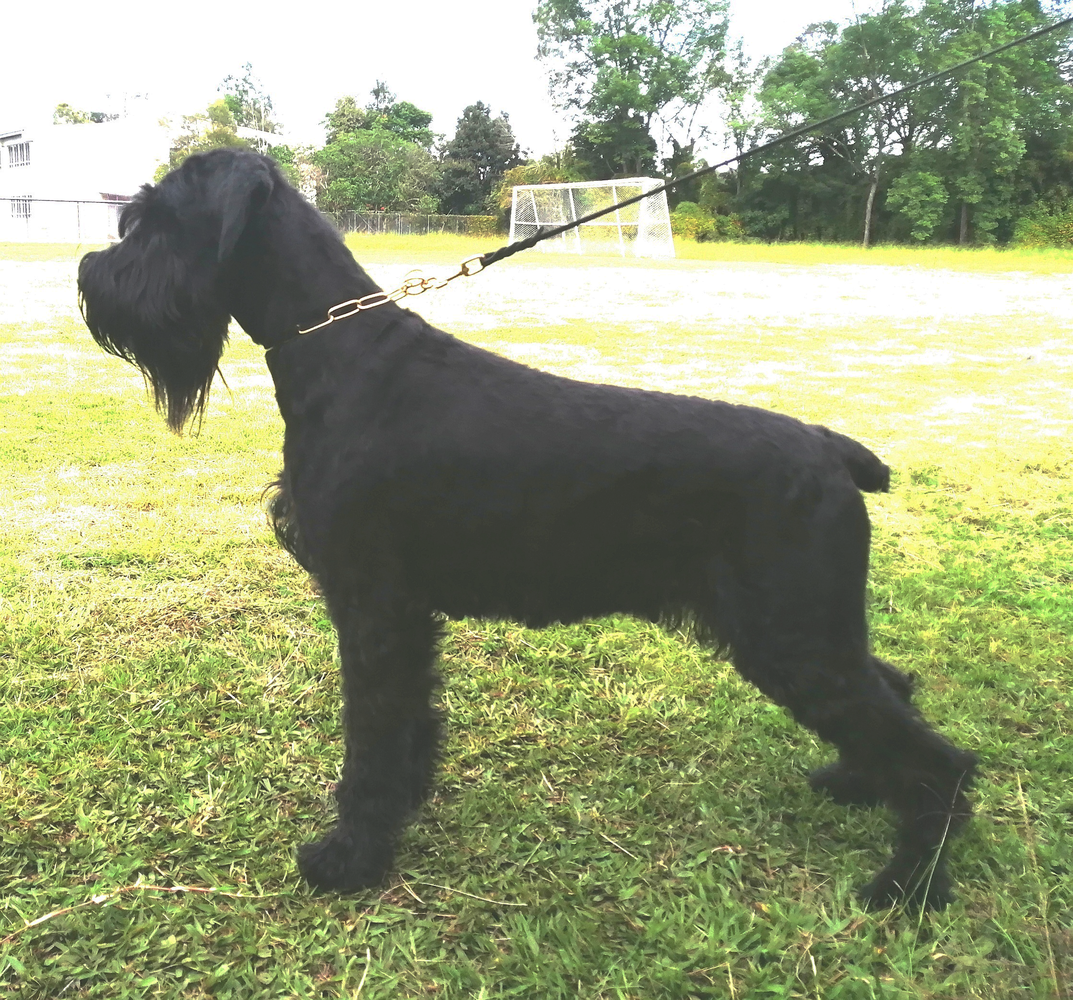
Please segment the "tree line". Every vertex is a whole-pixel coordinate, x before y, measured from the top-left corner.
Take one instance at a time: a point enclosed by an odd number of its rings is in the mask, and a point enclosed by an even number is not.
[[[744,163],[737,173],[698,192],[698,201],[713,213],[737,214],[742,224],[772,238],[918,242],[992,243],[1027,237],[1050,217],[1067,213],[1073,189],[1073,73],[1069,36],[1056,33],[976,64],[953,77],[909,93]],[[1052,15],[1036,0],[997,0],[984,4],[961,0],[927,0],[915,6],[903,0],[889,0],[877,11],[841,28],[831,23],[813,25],[772,64],[753,68],[752,111],[738,121],[748,140],[763,139],[805,121],[824,117],[1016,39],[1048,23]]]
[[[457,214],[492,214],[494,189],[506,171],[522,163],[523,157],[506,112],[493,117],[491,107],[479,101],[465,108],[449,141],[431,131],[432,115],[405,101],[399,101],[380,80],[371,92],[372,100],[361,108],[353,96],[342,97],[326,118],[326,145],[312,154],[312,162],[319,171],[318,204],[329,212],[370,210]]]
[[[520,149],[507,114],[478,101],[464,110],[450,139],[432,131],[432,116],[378,82],[366,101],[344,95],[325,116],[326,142],[319,150],[260,143],[295,183],[314,193],[319,207],[334,212],[374,210],[497,215],[505,222],[512,185],[637,176],[676,177],[706,165],[697,146],[723,144],[739,153],[810,121],[820,120],[1021,36],[1066,15],[1073,0],[883,0],[848,24],[814,23],[776,57],[755,61],[728,34],[728,0],[538,0],[533,17],[553,99],[572,126],[569,141],[555,153],[534,160]],[[1073,244],[1073,41],[1067,29],[985,60],[948,79],[906,94],[670,192],[675,230],[696,238],[983,243],[1030,242]],[[220,84],[221,97],[202,114],[184,118],[169,167],[201,148],[248,144],[236,131],[243,126],[270,134],[279,132],[271,100],[249,65]],[[57,109],[57,120],[85,120],[65,105]]]
[[[385,82],[379,80],[364,105],[353,95],[342,96],[325,116],[326,142],[321,148],[296,147],[272,142],[272,135],[283,135],[270,97],[248,62],[239,75],[228,75],[220,85],[221,96],[202,112],[182,117],[167,164],[161,164],[157,180],[191,154],[221,147],[257,148],[274,158],[290,181],[315,196],[318,207],[331,213],[376,211],[492,215],[497,213],[495,192],[507,171],[525,162],[506,112],[494,116],[490,107],[479,101],[465,108],[450,139],[431,131],[432,114],[396,97]],[[53,114],[56,122],[89,120],[64,104]],[[259,136],[239,135],[244,128],[257,130]]]
[[[847,25],[825,22],[811,25],[777,57],[752,62],[740,42],[727,44],[727,0],[541,0],[535,15],[543,58],[553,65],[552,86],[560,108],[574,113],[573,170],[592,179],[634,172],[677,177],[707,164],[693,153],[699,140],[721,139],[739,154],[809,121],[820,120],[1015,39],[1068,14],[1069,0],[885,0]],[[735,237],[798,240],[988,243],[1025,242],[1073,244],[1073,50],[1068,29],[993,57],[949,78],[740,162],[734,169],[679,187],[672,197],[676,230],[701,238]]]

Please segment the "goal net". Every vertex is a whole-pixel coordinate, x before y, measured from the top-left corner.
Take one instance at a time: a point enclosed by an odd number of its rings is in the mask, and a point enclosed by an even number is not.
[[[635,257],[671,258],[675,257],[666,193],[661,192],[537,244],[536,249],[546,252],[561,252],[581,254],[606,254]],[[649,178],[628,178],[604,181],[515,186],[513,190],[510,233],[510,242],[524,239],[541,230],[554,228],[660,186],[663,182]]]

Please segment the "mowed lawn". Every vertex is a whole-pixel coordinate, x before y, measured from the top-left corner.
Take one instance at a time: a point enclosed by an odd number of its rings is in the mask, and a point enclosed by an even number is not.
[[[260,352],[236,330],[199,436],[172,437],[148,404],[141,376],[94,346],[77,313],[72,277],[81,248],[7,246],[0,259],[0,998],[401,998],[1068,998],[1073,976],[1073,255],[819,247],[681,246],[678,261],[652,263],[523,255],[413,301],[413,307],[454,334],[527,363],[578,378],[681,391],[767,406],[856,435],[895,467],[893,492],[868,499],[874,525],[871,615],[878,654],[920,675],[922,709],[948,736],[981,756],[976,819],[952,852],[959,901],[942,914],[863,913],[852,891],[885,862],[893,827],[885,811],[839,808],[810,792],[803,776],[832,753],[702,650],[629,618],[531,632],[512,623],[462,622],[450,626],[442,660],[449,731],[437,794],[402,840],[395,872],[383,889],[349,897],[313,895],[297,877],[294,847],[329,828],[341,747],[334,634],[308,579],[277,547],[267,527],[261,491],[278,470],[281,426]],[[444,276],[495,240],[353,238],[356,257],[388,288],[415,266]]]

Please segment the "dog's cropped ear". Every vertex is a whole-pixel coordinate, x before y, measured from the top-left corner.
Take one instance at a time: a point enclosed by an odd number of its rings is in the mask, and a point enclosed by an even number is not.
[[[223,181],[221,189],[221,228],[218,249],[218,262],[222,262],[229,257],[234,250],[252,214],[266,203],[274,188],[274,179],[267,165],[263,162],[244,160],[235,164],[229,175]]]

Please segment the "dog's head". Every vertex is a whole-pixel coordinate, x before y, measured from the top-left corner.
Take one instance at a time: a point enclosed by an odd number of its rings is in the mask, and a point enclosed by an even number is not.
[[[78,283],[81,312],[94,338],[105,350],[136,365],[147,378],[157,405],[172,429],[179,432],[191,417],[200,417],[226,341],[230,312],[223,300],[222,279],[252,216],[266,204],[276,185],[286,183],[270,160],[246,150],[222,149],[192,156],[155,186],[146,184],[122,212],[119,227],[121,241],[107,250],[86,254],[79,266]]]

